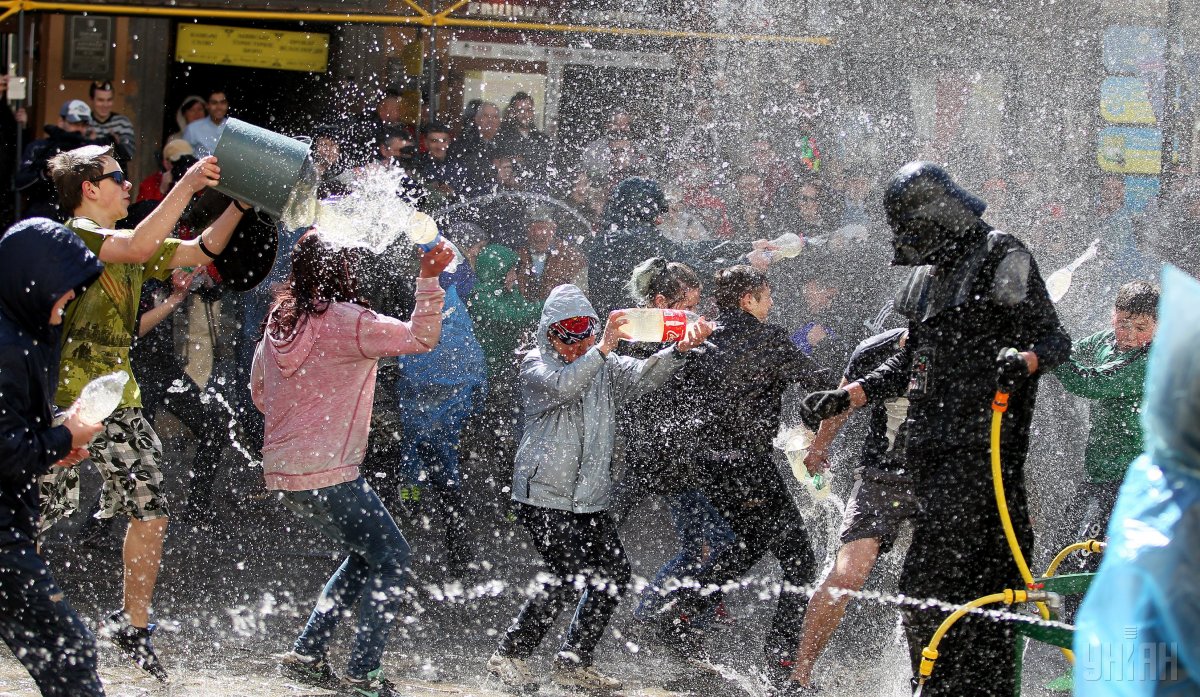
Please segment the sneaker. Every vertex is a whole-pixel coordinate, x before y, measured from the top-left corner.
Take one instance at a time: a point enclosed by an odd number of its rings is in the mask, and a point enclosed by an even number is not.
[[[99,634],[119,648],[133,661],[136,666],[149,673],[162,682],[168,682],[168,676],[151,643],[151,636],[158,626],[152,622],[145,628],[135,627],[128,623],[124,611],[116,611],[103,622]]]
[[[563,688],[594,692],[608,692],[621,689],[624,685],[621,681],[601,673],[592,665],[582,665],[565,661],[555,661],[555,665],[550,679],[557,685]]]
[[[702,662],[708,662],[709,658],[705,644],[704,634],[703,630],[693,627],[687,616],[672,613],[660,615],[655,633],[656,640],[674,655],[685,660],[696,660]]]
[[[341,685],[344,694],[350,697],[400,697],[401,693],[397,691],[394,684],[382,677],[382,667],[369,672],[366,678],[359,679],[347,677],[342,680]]]
[[[294,651],[290,651],[281,657],[278,668],[280,675],[287,679],[307,685],[327,689],[335,690],[341,687],[342,682],[324,658],[305,656]]]
[[[538,681],[524,659],[505,656],[494,652],[486,664],[486,671],[497,678],[507,687],[526,692],[536,692],[538,688]]]

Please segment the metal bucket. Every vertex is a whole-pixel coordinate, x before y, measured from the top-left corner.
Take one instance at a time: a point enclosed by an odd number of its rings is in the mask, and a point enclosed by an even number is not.
[[[315,213],[315,194],[317,177],[311,161],[309,144],[234,118],[229,118],[214,151],[221,170],[220,182],[215,188],[222,193],[247,203],[274,218],[286,220],[292,228],[310,224]]]

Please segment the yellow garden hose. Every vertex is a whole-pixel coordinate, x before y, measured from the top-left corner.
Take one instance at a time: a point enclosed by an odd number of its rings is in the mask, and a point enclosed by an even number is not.
[[[1042,576],[1046,578],[1053,577],[1056,573],[1058,568],[1065,559],[1072,553],[1076,551],[1086,551],[1092,553],[1102,553],[1106,546],[1106,543],[1094,539],[1090,539],[1085,541],[1071,544],[1064,548],[1058,553]]]
[[[1008,508],[1003,484],[1000,451],[1000,439],[1003,414],[1007,411],[1009,394],[997,390],[992,406],[991,436],[990,443],[992,476],[996,502],[1008,545],[1019,570],[1023,580],[1031,590],[1034,586],[1034,579],[1017,541]],[[1049,610],[1045,603],[1039,601],[1036,605],[1043,620],[1050,620]],[[1062,652],[1069,662],[1074,663],[1073,652],[1064,648]]]
[[[1005,589],[1005,591],[981,597],[958,608],[943,621],[934,633],[929,643],[922,651],[922,659],[919,669],[916,695],[920,694],[921,688],[931,675],[936,661],[939,656],[937,648],[945,635],[956,622],[971,611],[990,604],[1003,603],[1010,605],[1026,602],[1031,599],[1045,598],[1046,594],[1042,592],[1031,592],[1024,590]]]

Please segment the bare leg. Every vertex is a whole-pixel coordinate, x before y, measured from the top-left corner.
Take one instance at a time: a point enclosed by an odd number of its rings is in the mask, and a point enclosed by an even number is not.
[[[879,550],[879,540],[872,538],[853,540],[839,549],[835,565],[810,601],[804,619],[800,643],[798,647],[791,679],[804,685],[810,684],[812,670],[841,621],[850,596],[846,594],[834,595],[832,589],[861,591],[876,561]]]
[[[132,626],[145,628],[148,623],[151,602],[161,564],[162,550],[168,522],[168,518],[159,518],[147,521],[130,520],[125,539],[123,553],[125,570],[124,579],[124,611],[128,616]]]

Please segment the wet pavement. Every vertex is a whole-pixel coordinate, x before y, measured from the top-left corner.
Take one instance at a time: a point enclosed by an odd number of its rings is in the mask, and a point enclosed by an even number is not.
[[[155,615],[161,626],[155,641],[173,682],[166,687],[131,666],[109,645],[100,647],[101,674],[109,695],[292,696],[334,694],[286,682],[275,673],[276,657],[289,649],[324,582],[342,559],[323,538],[302,525],[270,497],[253,493],[256,470],[238,466],[224,485],[229,494],[220,511],[224,527],[205,531],[173,520],[155,601]],[[499,695],[500,685],[484,677],[483,665],[518,607],[537,569],[537,556],[519,525],[510,521],[504,506],[495,506],[485,478],[476,476],[472,489],[471,523],[479,566],[464,583],[438,584],[443,546],[440,525],[419,508],[397,518],[414,551],[414,570],[421,582],[421,599],[394,630],[384,662],[386,675],[407,695]],[[709,642],[713,659],[733,669],[729,680],[702,677],[649,640],[650,630],[631,618],[636,597],[625,597],[597,654],[596,666],[627,682],[623,695],[650,697],[674,695],[764,695],[759,673],[761,642],[769,621],[779,576],[778,565],[769,557],[754,570],[750,579],[727,597],[731,622],[713,625]],[[895,697],[909,693],[907,655],[894,606],[856,599],[815,674],[831,695]],[[70,601],[91,625],[120,605],[120,532],[117,528],[88,548],[74,544],[69,537],[80,520],[72,519],[53,532],[44,550]],[[671,522],[657,500],[646,500],[621,532],[639,586],[675,551]],[[817,554],[824,559],[837,527],[836,510],[818,507],[797,488],[796,496],[810,523]],[[1038,646],[1027,652],[1026,695],[1040,695],[1036,687],[1061,673],[1061,658]],[[0,649],[0,695],[34,695],[33,684],[8,652]],[[867,591],[894,592],[903,544],[881,560]],[[547,673],[556,635],[566,627],[567,612],[531,662],[539,676]],[[331,652],[334,669],[344,665],[351,627],[343,624]],[[554,691],[546,680],[540,694],[568,694]]]

